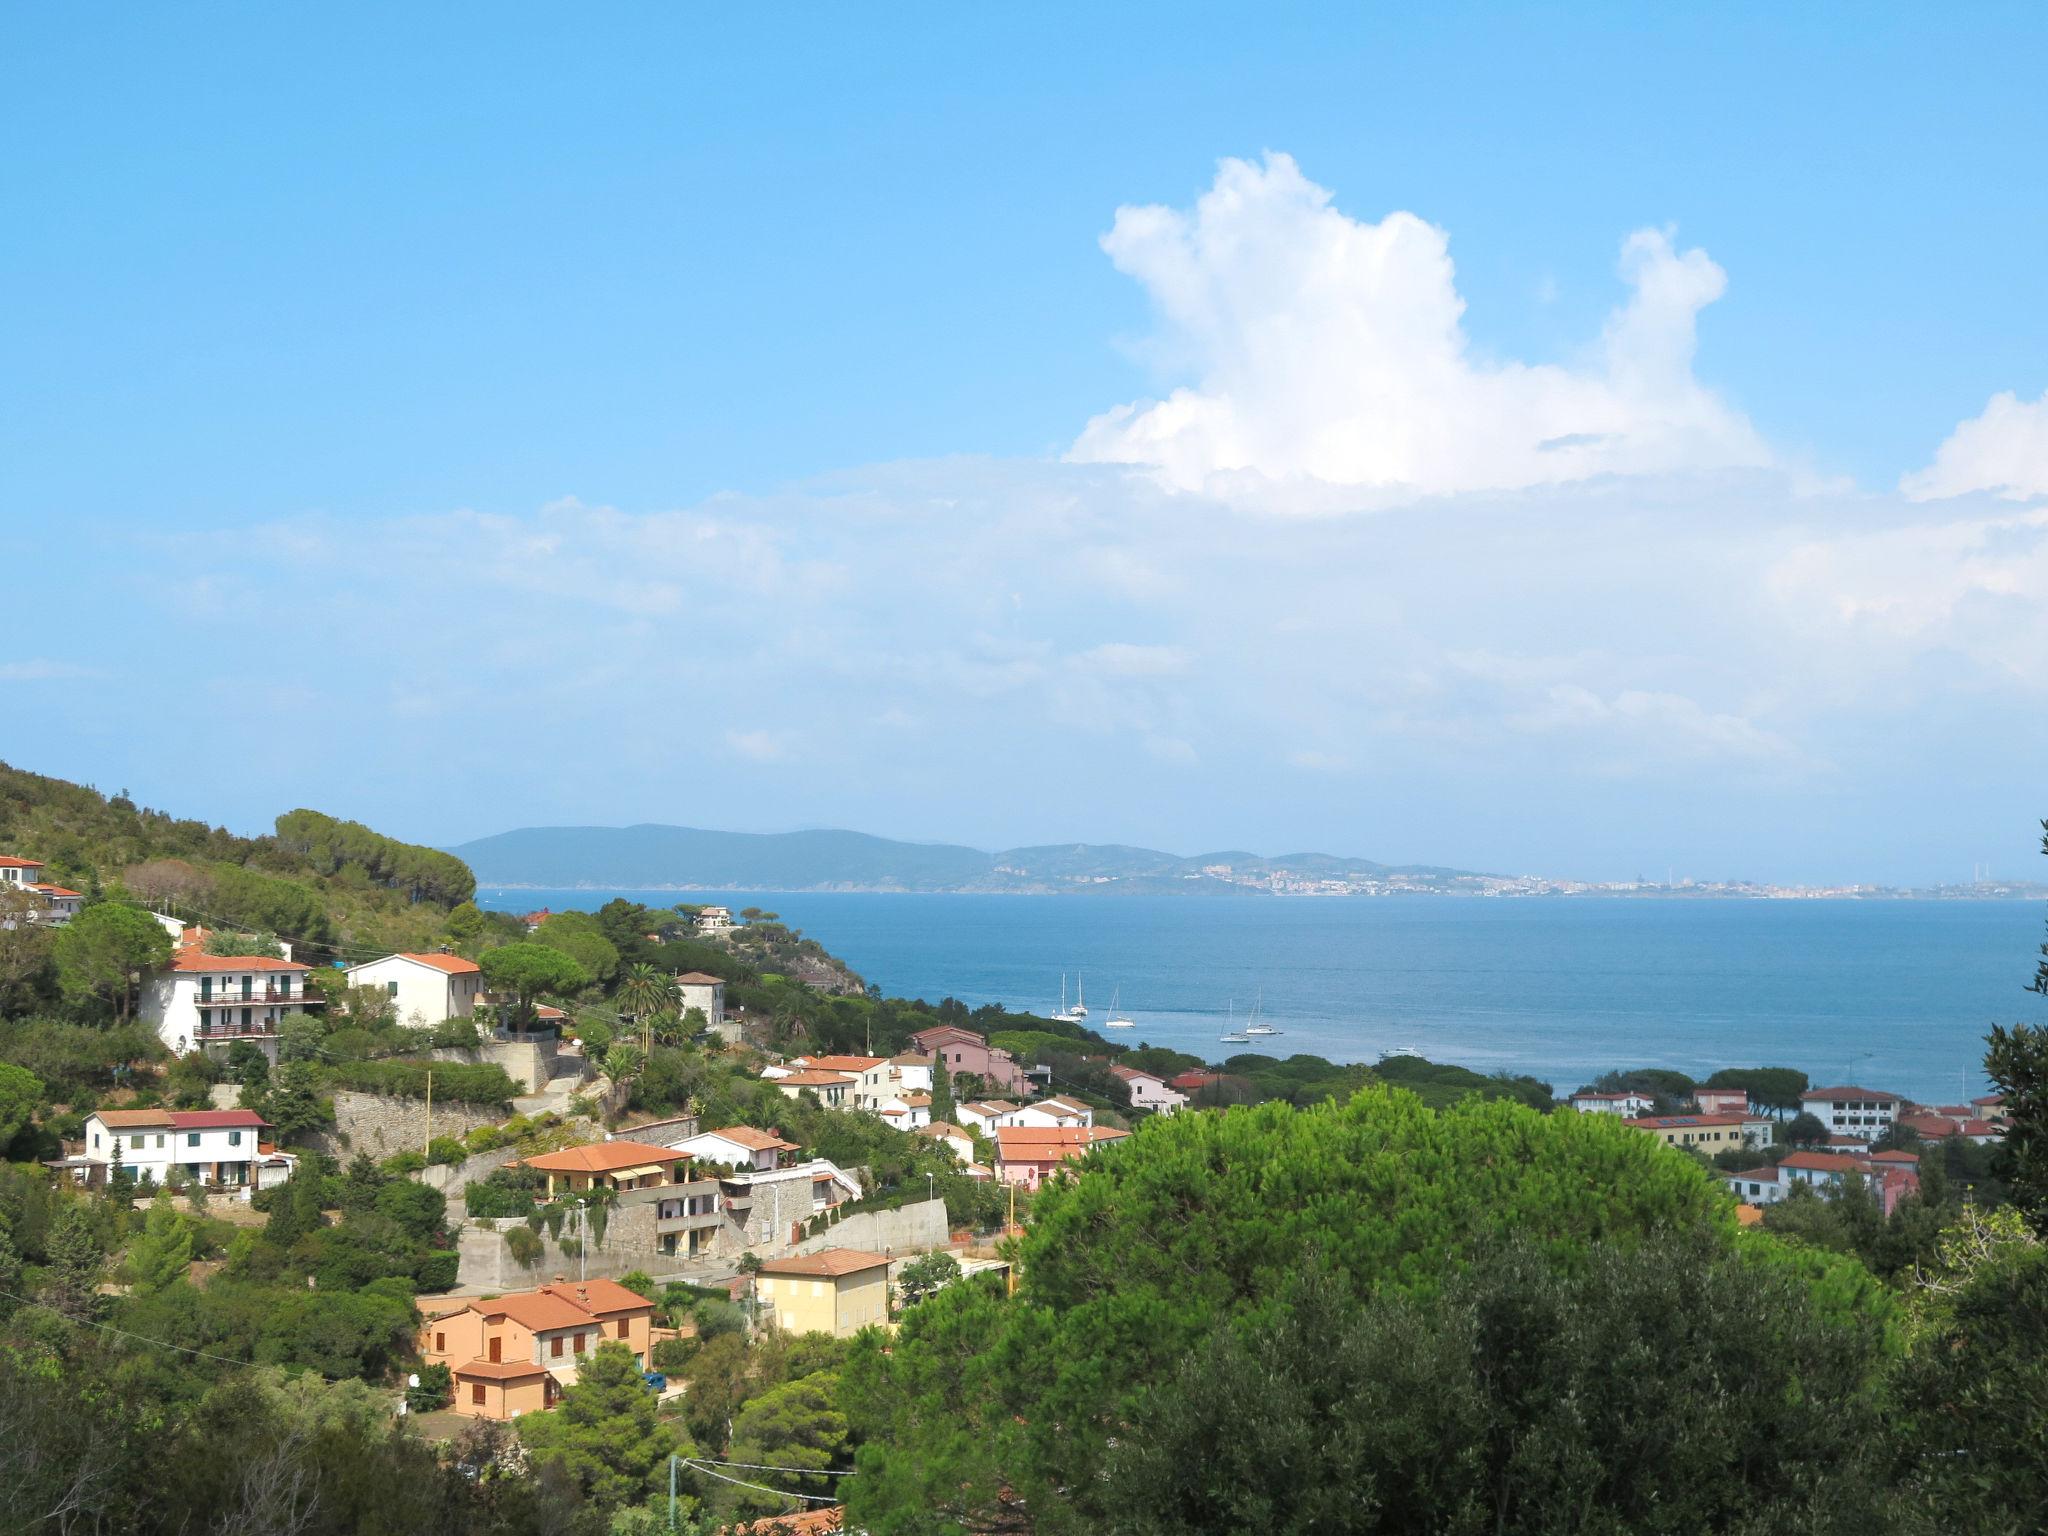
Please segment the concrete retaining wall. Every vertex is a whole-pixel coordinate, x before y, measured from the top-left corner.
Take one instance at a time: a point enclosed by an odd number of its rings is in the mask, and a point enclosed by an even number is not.
[[[442,1192],[453,1206],[460,1202],[463,1191],[473,1183],[481,1182],[492,1172],[516,1159],[519,1155],[516,1148],[507,1146],[474,1154],[457,1164],[430,1165],[410,1175],[414,1180]]]
[[[828,1225],[822,1234],[796,1244],[791,1251],[799,1254],[812,1253],[829,1248],[849,1248],[891,1255],[924,1251],[948,1246],[950,1238],[944,1200],[932,1200],[889,1210],[856,1213]]]
[[[511,1254],[503,1235],[506,1230],[527,1225],[521,1217],[467,1221],[458,1237],[459,1265],[458,1282],[464,1288],[522,1289],[551,1281],[555,1275],[614,1278],[637,1269],[658,1276],[679,1274],[686,1261],[659,1251],[654,1204],[615,1207],[611,1212],[602,1246],[595,1243],[573,1213],[563,1226],[561,1238],[581,1240],[583,1251],[579,1257],[566,1254],[544,1226],[538,1235],[543,1243],[542,1257],[530,1268],[520,1266]]]
[[[533,1041],[496,1041],[477,1047],[437,1047],[432,1050],[433,1058],[440,1061],[498,1065],[528,1093],[545,1092],[556,1078],[580,1078],[588,1067],[580,1052],[563,1050],[558,1042],[550,1039]]]

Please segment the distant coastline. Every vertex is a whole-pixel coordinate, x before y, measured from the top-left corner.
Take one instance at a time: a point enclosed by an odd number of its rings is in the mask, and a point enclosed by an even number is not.
[[[1668,887],[1546,881],[1531,889],[1469,890],[1419,887],[1364,891],[1294,891],[1225,883],[1226,889],[1177,890],[1161,885],[1114,881],[1066,885],[959,887],[837,883],[764,885],[660,882],[623,885],[608,881],[528,881],[498,879],[479,882],[491,890],[666,893],[681,896],[696,894],[817,894],[1011,896],[1059,897],[1080,895],[1277,896],[1314,900],[1426,896],[1471,900],[1808,901],[1909,901],[1952,900],[2048,902],[2048,884],[2009,882],[1924,887],[1855,886],[1839,887],[1771,886],[1740,882],[1682,884]]]

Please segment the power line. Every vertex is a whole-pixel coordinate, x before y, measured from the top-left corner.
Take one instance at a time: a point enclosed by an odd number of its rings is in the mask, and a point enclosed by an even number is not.
[[[111,1325],[77,1317],[59,1308],[51,1308],[75,1325],[93,1328],[120,1337],[240,1368],[252,1368],[256,1362],[226,1357],[140,1334]],[[0,1295],[24,1305],[37,1305],[32,1299],[1,1290]],[[353,1376],[346,1377],[320,1372],[324,1379],[332,1381],[361,1379]]]
[[[759,1484],[728,1476],[692,1458],[679,1458],[682,1462],[705,1474],[734,1485],[779,1497],[823,1504],[836,1504],[841,1501],[833,1496],[803,1494]]]
[[[726,1459],[704,1458],[682,1458],[686,1461],[746,1469],[775,1471],[807,1476],[850,1476],[859,1475],[855,1469],[841,1470],[799,1468],[739,1462]]]

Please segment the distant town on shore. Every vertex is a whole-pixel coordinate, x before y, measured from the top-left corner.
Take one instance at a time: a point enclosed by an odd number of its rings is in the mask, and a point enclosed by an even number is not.
[[[960,845],[907,842],[842,829],[749,834],[645,823],[627,827],[550,827],[517,829],[449,847],[487,887],[537,889],[921,893],[1356,896],[1437,895],[1506,898],[1552,897],[1662,899],[2048,899],[2048,883],[1983,878],[1922,888],[1856,883],[1817,886],[1679,876],[1603,881],[1486,873],[1430,865],[1394,865],[1318,852],[1266,856],[1235,850],[1187,856],[1122,845],[1066,844],[1016,848],[992,853]]]

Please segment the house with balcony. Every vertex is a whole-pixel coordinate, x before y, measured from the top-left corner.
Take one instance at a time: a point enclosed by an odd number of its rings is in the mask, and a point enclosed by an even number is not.
[[[241,1195],[287,1181],[296,1159],[277,1151],[268,1139],[269,1125],[255,1112],[244,1109],[185,1111],[154,1109],[101,1109],[88,1114],[81,1129],[80,1152],[52,1164],[88,1187],[103,1188],[110,1181],[116,1161],[128,1177],[138,1182],[146,1177],[160,1188],[181,1181]]]
[[[744,1245],[777,1247],[800,1240],[805,1223],[837,1206],[860,1198],[864,1192],[857,1176],[822,1158],[799,1163],[778,1163],[774,1168],[732,1172],[719,1178],[723,1214],[732,1223]]]
[[[852,1109],[859,1079],[843,1072],[815,1069],[798,1069],[772,1079],[773,1084],[784,1096],[793,1100],[808,1092],[816,1097],[822,1107],[834,1109]]]
[[[472,1017],[483,991],[481,970],[477,962],[449,953],[400,953],[348,968],[346,973],[350,987],[368,987],[385,992],[400,1023],[411,1028],[431,1028],[446,1020]]]
[[[715,935],[729,932],[737,926],[729,908],[721,905],[708,905],[699,909],[694,920],[695,929],[700,933]]]
[[[1888,1154],[1876,1156],[1801,1151],[1788,1155],[1776,1165],[1719,1175],[1741,1202],[1759,1207],[1787,1200],[1797,1186],[1804,1185],[1817,1194],[1837,1190],[1852,1179],[1861,1180],[1882,1213],[1889,1217],[1903,1198],[1919,1190],[1918,1161],[1906,1162]]]
[[[1005,1123],[1023,1127],[1056,1128],[1090,1127],[1095,1121],[1092,1107],[1073,1097],[1055,1096],[1018,1106]]]
[[[690,1155],[668,1148],[627,1140],[610,1140],[527,1157],[514,1164],[543,1174],[548,1182],[544,1195],[536,1197],[545,1201],[596,1190],[609,1190],[617,1196],[636,1191],[665,1189],[690,1183]]]
[[[1812,1088],[1801,1095],[1802,1110],[1817,1117],[1831,1134],[1854,1136],[1867,1141],[1880,1138],[1902,1111],[1903,1100],[1896,1094],[1854,1086]]]
[[[774,1131],[745,1126],[733,1126],[716,1130],[699,1132],[673,1144],[673,1148],[700,1162],[717,1163],[738,1172],[772,1171],[779,1167],[783,1155],[798,1150],[797,1145],[786,1140]]]
[[[42,880],[42,872],[46,866],[40,861],[10,856],[0,856],[0,891],[17,891],[31,898],[26,917],[31,924],[64,925],[81,910],[84,898],[81,892]],[[0,927],[12,927],[12,918],[0,918]]]
[[[1170,1114],[1189,1103],[1187,1096],[1173,1088],[1159,1075],[1117,1064],[1108,1069],[1111,1075],[1124,1084],[1129,1091],[1132,1108]]]
[[[654,1309],[652,1301],[606,1278],[574,1282],[559,1280],[536,1290],[462,1302],[427,1319],[418,1336],[418,1350],[425,1363],[447,1365],[454,1380],[453,1413],[506,1420],[553,1406],[564,1386],[574,1383],[580,1365],[600,1343],[618,1343],[630,1348],[642,1370],[647,1369]]]
[[[1570,1095],[1568,1102],[1573,1109],[1580,1113],[1621,1115],[1625,1118],[1634,1118],[1648,1115],[1654,1110],[1656,1101],[1651,1095],[1634,1090],[1610,1091],[1583,1089]]]
[[[186,927],[175,945],[170,967],[157,973],[143,986],[140,1015],[174,1054],[200,1049],[221,1057],[235,1041],[248,1041],[262,1050],[273,1066],[277,1061],[277,1026],[292,1015],[324,1006],[325,999],[306,985],[312,967],[286,957],[214,955],[206,952],[207,929]]]

